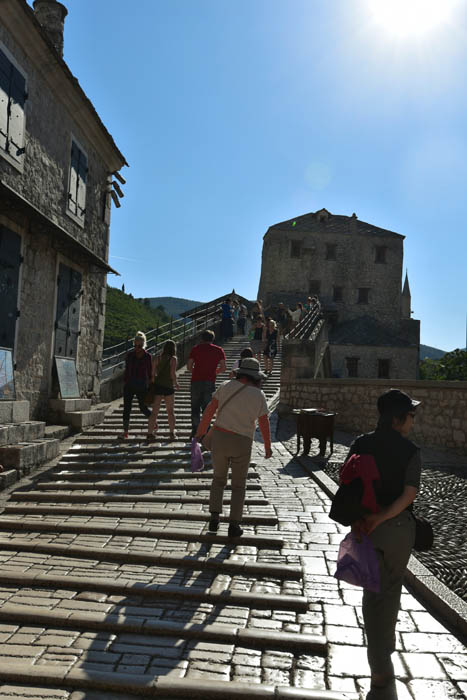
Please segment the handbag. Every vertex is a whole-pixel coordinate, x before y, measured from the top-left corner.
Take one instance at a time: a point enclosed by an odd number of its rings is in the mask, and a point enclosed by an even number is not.
[[[210,451],[212,446],[212,441],[214,426],[211,426],[208,431],[204,436],[202,440],[202,444],[205,449]],[[218,408],[217,414],[217,418],[219,417],[220,413],[224,407],[228,404],[231,399],[238,394],[244,389],[248,386],[245,383],[241,388],[236,391],[223,403],[221,407]]]
[[[150,382],[146,391],[144,398],[144,402],[146,406],[150,406],[154,403],[155,395],[155,382]]]
[[[351,531],[342,541],[339,548],[336,571],[334,577],[338,579],[376,593],[380,592],[380,576],[379,565],[377,555],[370,538],[365,535],[359,537]]]
[[[191,472],[197,472],[202,471],[204,467],[204,461],[201,450],[200,446],[197,440],[193,437],[191,444]]]
[[[428,551],[432,548],[434,541],[434,532],[431,524],[428,520],[421,516],[417,516],[412,512],[416,527],[415,532],[415,536],[414,549],[421,552]]]

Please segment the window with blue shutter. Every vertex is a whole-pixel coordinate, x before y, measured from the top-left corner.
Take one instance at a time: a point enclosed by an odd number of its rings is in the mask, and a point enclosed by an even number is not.
[[[24,109],[27,96],[26,91],[26,78],[13,64],[3,50],[0,47],[0,149],[20,164],[24,151],[24,136],[25,114]]]
[[[68,199],[68,209],[70,213],[77,217],[80,222],[84,222],[86,202],[86,185],[88,169],[88,160],[86,155],[76,142],[72,140],[70,167]]]

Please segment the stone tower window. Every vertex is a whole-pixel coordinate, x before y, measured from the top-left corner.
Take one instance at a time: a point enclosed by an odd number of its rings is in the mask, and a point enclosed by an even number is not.
[[[27,98],[26,87],[26,79],[24,75],[13,63],[5,52],[0,47],[0,150],[10,162],[21,167],[23,158],[24,150],[25,102]]]
[[[387,379],[390,377],[390,360],[388,359],[379,359],[378,362],[378,378]]]
[[[337,245],[335,244],[326,244],[326,260],[336,260],[336,255]]]
[[[290,257],[295,258],[299,258],[301,257],[302,247],[302,241],[293,240],[291,241],[290,252]]]
[[[369,302],[369,288],[358,288],[358,292],[357,303],[362,304],[368,304]]]
[[[309,294],[312,295],[319,295],[321,290],[321,282],[318,280],[311,280],[309,283]]]
[[[376,246],[375,257],[375,263],[385,263],[387,262],[386,258],[386,254],[387,250],[386,246]]]
[[[342,302],[343,300],[343,287],[341,286],[334,286],[333,289],[333,301],[336,302]]]
[[[357,357],[347,357],[346,360],[347,373],[348,377],[358,377],[358,366],[359,358]]]
[[[67,213],[71,215],[73,219],[84,226],[86,199],[86,185],[88,170],[88,158],[84,151],[75,140],[72,140],[68,192]]]

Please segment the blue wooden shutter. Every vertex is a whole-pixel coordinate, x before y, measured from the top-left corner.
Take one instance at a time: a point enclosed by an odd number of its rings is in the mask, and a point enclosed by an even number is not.
[[[24,144],[24,108],[26,97],[26,82],[24,76],[12,65],[11,77],[8,133],[9,151],[10,155],[17,160],[21,160]]]
[[[8,127],[9,105],[10,81],[12,64],[0,48],[0,149],[7,150]]]

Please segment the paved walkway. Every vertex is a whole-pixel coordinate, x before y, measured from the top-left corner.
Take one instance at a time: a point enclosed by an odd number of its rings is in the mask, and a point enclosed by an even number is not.
[[[189,466],[189,425],[188,376],[180,376],[184,389],[177,398],[178,440],[168,444],[164,412],[160,420],[162,440],[154,448],[140,441],[146,424],[134,414],[132,439],[124,446],[115,443],[115,433],[120,430],[121,409],[117,401],[103,425],[80,436],[62,458],[13,488],[0,518],[0,699],[122,700],[139,697],[207,699],[258,698],[326,700],[365,699],[369,683],[358,589],[338,583],[332,576],[343,529],[328,519],[329,499],[281,442],[274,442],[274,458],[265,461],[260,444],[255,445],[248,486],[244,536],[238,540],[228,540],[224,521],[217,536],[207,533],[209,471],[192,476]],[[411,594],[405,591],[397,634],[396,673],[399,700],[461,699],[467,695],[467,660],[464,646],[424,609]],[[272,397],[278,380],[277,370],[266,392]],[[242,340],[230,345],[230,356],[237,354]]]

